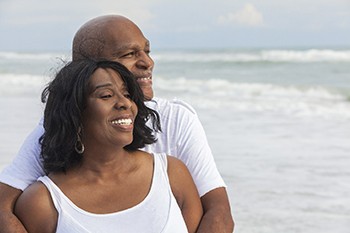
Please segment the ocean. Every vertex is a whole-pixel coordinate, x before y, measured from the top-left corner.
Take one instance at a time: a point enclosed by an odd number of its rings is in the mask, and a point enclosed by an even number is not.
[[[154,71],[154,87],[156,96],[170,99],[175,98],[181,99],[189,103],[196,109],[205,129],[218,167],[227,185],[232,211],[236,224],[235,233],[286,233],[299,232],[308,233],[325,232],[348,233],[350,228],[350,113],[350,49],[223,49],[221,50],[156,50],[151,53],[156,63]],[[1,110],[0,133],[0,170],[13,159],[24,139],[37,124],[42,115],[43,106],[40,102],[40,92],[64,61],[70,59],[70,51],[38,53],[0,52],[0,106]]]

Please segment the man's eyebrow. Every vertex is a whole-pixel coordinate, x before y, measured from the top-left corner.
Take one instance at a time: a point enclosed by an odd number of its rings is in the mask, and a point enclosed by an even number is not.
[[[138,45],[134,43],[129,43],[131,44],[126,44],[121,46],[117,46],[116,49],[117,51],[121,51],[131,49],[140,49],[142,48]],[[150,45],[150,41],[148,40],[146,40],[145,45],[147,47],[151,46]]]
[[[135,44],[124,44],[126,45],[118,46],[116,48],[117,51],[121,51],[131,49],[137,47]]]

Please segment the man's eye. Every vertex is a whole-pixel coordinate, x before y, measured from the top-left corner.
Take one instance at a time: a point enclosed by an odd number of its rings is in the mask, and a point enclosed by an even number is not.
[[[131,57],[135,55],[135,54],[134,50],[133,52],[132,52],[127,53],[121,56],[124,58]]]

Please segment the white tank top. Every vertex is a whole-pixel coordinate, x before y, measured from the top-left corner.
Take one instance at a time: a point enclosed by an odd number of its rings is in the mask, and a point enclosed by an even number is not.
[[[154,154],[154,169],[151,188],[145,199],[140,203],[126,210],[105,214],[96,214],[85,211],[74,204],[55,184],[49,177],[45,176],[38,179],[46,186],[50,193],[55,207],[58,213],[58,219],[56,232],[59,233],[120,233],[183,233],[188,232],[179,207],[171,190],[167,172],[167,156],[164,154]]]

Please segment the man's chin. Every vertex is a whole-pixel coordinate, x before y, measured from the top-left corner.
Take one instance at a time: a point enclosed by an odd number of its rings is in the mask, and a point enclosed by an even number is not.
[[[146,101],[153,99],[154,95],[153,90],[152,88],[146,87],[143,88],[141,87],[142,90]]]

